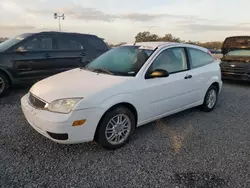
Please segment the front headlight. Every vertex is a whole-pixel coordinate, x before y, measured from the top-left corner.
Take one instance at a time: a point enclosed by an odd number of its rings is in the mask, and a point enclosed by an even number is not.
[[[80,101],[83,98],[71,98],[69,99],[59,99],[54,101],[49,104],[48,103],[47,109],[50,111],[60,113],[66,113],[64,114],[70,113],[70,112],[76,103]]]

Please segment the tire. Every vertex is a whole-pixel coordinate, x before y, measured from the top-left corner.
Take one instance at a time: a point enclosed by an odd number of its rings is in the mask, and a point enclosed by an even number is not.
[[[217,103],[218,95],[218,88],[216,86],[212,85],[211,85],[207,91],[206,96],[205,94],[204,102],[201,106],[201,109],[206,112],[211,112],[215,107]]]
[[[119,106],[106,113],[102,119],[97,130],[97,134],[96,141],[103,147],[107,149],[111,149],[111,150],[119,148],[125,145],[128,141],[132,133],[134,132],[136,124],[134,115],[128,108],[121,106]],[[118,121],[122,124],[116,124],[118,123]],[[118,119],[119,116],[120,120],[120,122]],[[120,139],[120,142],[117,141]],[[123,124],[121,123],[124,122]]]
[[[0,72],[0,96],[2,96],[7,90],[9,86],[9,82],[7,78],[4,74]]]

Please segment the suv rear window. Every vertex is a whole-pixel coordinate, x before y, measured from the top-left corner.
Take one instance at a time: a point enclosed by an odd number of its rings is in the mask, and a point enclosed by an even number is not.
[[[108,48],[104,41],[101,39],[97,37],[87,37],[87,40],[89,44],[93,47],[98,50],[108,50]]]
[[[73,50],[71,51],[78,50],[83,50],[84,48],[80,43],[75,40],[73,39],[75,38],[69,37],[62,37],[58,39],[57,44],[57,50],[65,50],[69,51]]]

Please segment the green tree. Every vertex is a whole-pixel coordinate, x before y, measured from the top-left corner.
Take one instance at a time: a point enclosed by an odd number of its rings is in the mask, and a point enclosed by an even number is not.
[[[180,38],[175,37],[171,34],[165,34],[165,36],[159,39],[162,41],[167,42],[182,42],[180,39]]]
[[[139,32],[135,37],[135,41],[138,42],[144,42],[157,41],[174,42],[179,42],[196,45],[211,49],[221,49],[222,44],[223,43],[219,41],[203,42],[195,41],[187,40],[189,41],[184,41],[179,38],[174,36],[171,34],[166,34],[162,37],[159,36],[155,34],[151,33],[148,31],[142,31],[144,32]],[[111,48],[114,47],[121,46],[119,45],[125,44],[123,41],[122,43],[116,44],[108,44]]]
[[[150,32],[146,31],[142,32],[140,32],[136,35],[135,40],[136,38],[136,42],[142,42],[157,41],[174,42],[183,42],[180,39],[180,38],[175,37],[171,34],[165,34],[165,36],[163,37],[159,37],[159,36],[155,34],[151,34]]]
[[[204,48],[215,49],[221,49],[222,45],[222,42],[214,41],[210,42],[206,42],[201,44],[201,46],[206,47]]]
[[[155,41],[159,41],[159,39],[158,35],[154,34],[149,33],[151,32],[145,31],[143,32],[139,32],[136,36],[135,38],[136,42],[144,42]]]

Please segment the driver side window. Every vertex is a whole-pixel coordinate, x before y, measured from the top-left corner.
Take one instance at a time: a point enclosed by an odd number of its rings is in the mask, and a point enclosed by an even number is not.
[[[26,51],[52,51],[53,47],[52,45],[53,43],[53,39],[51,37],[47,37],[43,36],[45,37],[36,37],[30,40],[29,40],[17,48],[21,48]]]
[[[157,69],[162,69],[168,71],[168,73],[173,73],[183,71],[188,69],[187,62],[187,60],[184,48],[171,48],[166,50],[165,50],[159,54],[151,65],[149,69],[150,72],[154,71]]]

